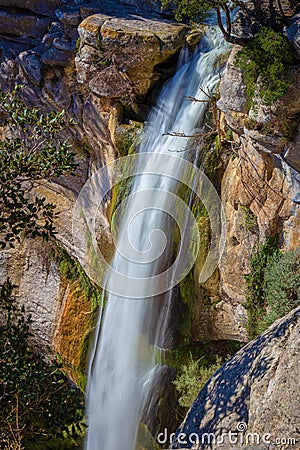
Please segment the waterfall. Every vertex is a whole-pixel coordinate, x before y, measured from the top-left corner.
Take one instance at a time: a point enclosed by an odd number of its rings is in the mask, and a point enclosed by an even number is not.
[[[218,30],[210,28],[192,59],[188,59],[186,54],[181,59],[182,63],[172,80],[163,88],[157,105],[150,114],[140,145],[139,153],[152,155],[151,159],[146,158],[143,167],[139,164],[132,182],[130,194],[118,226],[117,249],[111,265],[113,269],[106,274],[106,304],[103,319],[98,323],[93,351],[90,358],[88,386],[87,416],[89,424],[85,450],[134,450],[141,416],[155,370],[154,346],[163,346],[172,299],[172,290],[168,288],[176,283],[176,274],[171,274],[166,285],[156,279],[162,268],[175,259],[172,238],[174,223],[171,212],[177,209],[176,196],[178,185],[177,179],[185,169],[183,163],[188,154],[189,137],[202,127],[207,103],[206,91],[212,93],[220,77],[215,67],[217,59],[227,47]],[[116,283],[113,270],[123,274],[125,279],[120,287],[123,294],[115,293]],[[187,233],[189,228],[187,221],[183,219],[183,228]],[[161,155],[165,155],[166,164],[162,164]],[[170,176],[160,175],[165,170]],[[192,101],[192,97],[205,102]]]

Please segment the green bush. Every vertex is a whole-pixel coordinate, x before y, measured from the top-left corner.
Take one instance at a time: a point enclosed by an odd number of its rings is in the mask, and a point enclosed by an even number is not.
[[[167,0],[162,0],[161,3],[163,8],[169,8],[171,4],[175,6],[175,19],[180,22],[184,20],[193,21],[197,21],[199,22],[203,20],[207,13],[208,9],[213,6],[208,2],[196,0],[173,0],[175,1]]]
[[[188,363],[181,366],[179,374],[174,382],[175,387],[180,396],[179,399],[179,404],[183,407],[188,408],[190,407],[200,391],[209,379],[220,367],[222,363],[221,357],[217,356],[214,364],[208,365],[203,357],[195,361],[190,353],[190,360]]]
[[[25,314],[24,308],[20,309],[16,304],[13,292],[14,286],[8,280],[0,289],[1,302],[0,309],[2,320],[0,328],[0,353],[1,357],[0,372],[1,383],[0,388],[1,407],[0,412],[0,447],[5,450],[12,449],[24,449],[29,450],[74,448],[84,429],[83,419],[84,411],[83,393],[61,372],[61,366],[56,362],[45,362],[39,355],[34,352],[29,343],[31,318]]]
[[[270,318],[274,320],[285,315],[300,304],[300,249],[296,249],[296,250],[278,254],[274,254],[269,260],[265,272],[264,295],[268,311],[267,320]]]
[[[265,270],[268,264],[270,258],[274,255],[278,256],[280,252],[277,247],[277,238],[269,237],[266,242],[259,247],[252,257],[250,261],[251,272],[245,276],[246,288],[246,307],[248,314],[248,321],[247,328],[248,338],[252,339],[259,334],[258,324],[260,317],[264,316],[266,306],[264,293],[265,277]]]
[[[251,267],[251,273],[245,277],[247,289],[246,300],[246,306],[249,318],[248,323],[248,337],[252,339],[265,330],[276,320],[289,312],[300,304],[300,250],[281,252],[276,248],[276,241],[268,239],[253,256],[250,263]]]
[[[253,41],[252,41],[238,53],[236,66],[243,70],[246,87],[246,91],[252,105],[253,97],[258,87],[258,94],[266,105],[270,105],[281,98],[287,91],[291,83],[288,77],[289,67],[293,62],[293,52],[290,44],[284,35],[269,28],[263,27]],[[260,85],[258,86],[257,82],[260,77]]]
[[[53,222],[57,215],[54,204],[47,202],[46,197],[36,196],[33,188],[37,188],[42,181],[61,176],[67,172],[72,173],[76,167],[75,156],[67,139],[61,137],[74,123],[73,119],[68,119],[65,110],[58,112],[52,111],[46,114],[35,108],[28,107],[19,96],[22,86],[18,86],[12,93],[6,93],[0,90],[0,125],[5,132],[4,138],[0,140],[0,248],[14,247],[15,241],[19,241],[24,234],[30,237],[40,236],[46,240],[55,235],[55,231]]]

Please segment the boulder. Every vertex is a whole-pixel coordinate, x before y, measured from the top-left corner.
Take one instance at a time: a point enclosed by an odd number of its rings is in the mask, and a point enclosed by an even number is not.
[[[221,448],[225,450],[242,448],[266,450],[277,448],[284,450],[298,448],[299,436],[298,424],[300,419],[299,399],[300,327],[300,306],[284,318],[277,321],[265,332],[238,352],[233,358],[224,364],[206,384],[193,404],[183,423],[176,433],[171,448],[181,448],[206,449],[216,450]]]
[[[142,18],[117,18],[101,14],[97,14],[86,18],[80,25],[78,30],[81,40],[81,44],[75,60],[78,80],[82,82],[91,78],[90,87],[93,92],[102,97],[111,98],[124,98],[131,89],[135,96],[144,96],[158,79],[159,75],[155,69],[157,65],[165,61],[179,50],[184,44],[189,30],[188,26]],[[90,77],[90,66],[97,68],[97,75]],[[98,54],[89,48],[97,49]]]
[[[71,6],[62,8],[56,10],[56,15],[57,17],[64,26],[71,27],[77,27],[80,23],[81,22],[80,11],[79,7],[74,6]]]
[[[161,4],[160,0],[120,0],[121,3],[125,5],[130,5],[135,7],[139,9],[153,11],[160,13],[161,13]]]

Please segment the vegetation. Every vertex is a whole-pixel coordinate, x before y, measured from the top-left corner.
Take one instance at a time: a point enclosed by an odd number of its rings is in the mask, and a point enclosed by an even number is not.
[[[260,246],[251,258],[250,263],[251,270],[250,274],[246,275],[245,278],[247,291],[246,296],[246,307],[248,314],[248,326],[247,324],[248,337],[251,339],[255,337],[259,334],[258,325],[259,318],[265,313],[264,288],[264,282],[265,270],[268,264],[269,258],[275,254],[279,255],[279,251],[277,247],[277,239],[273,238],[268,238],[265,243]]]
[[[0,181],[0,247],[3,249],[7,247],[14,247],[16,241],[20,241],[22,234],[32,237],[40,236],[47,240],[55,234],[53,222],[57,215],[54,204],[47,202],[45,198],[34,195],[34,189],[44,180],[54,177],[58,177],[67,172],[72,172],[75,168],[74,155],[67,140],[61,140],[61,133],[73,124],[72,120],[67,119],[65,110],[43,114],[36,108],[27,107],[19,96],[21,88],[20,86],[10,93],[0,92],[0,125],[4,131],[4,138],[0,140],[0,162],[1,166]]]
[[[246,305],[249,319],[248,324],[248,337],[252,339],[269,327],[275,320],[283,316],[300,304],[300,254],[299,250],[289,251],[282,253],[277,247],[276,239],[269,238],[258,250],[250,260],[251,270],[250,274],[245,277],[247,286]]]
[[[92,310],[94,311],[100,305],[102,296],[101,292],[93,285],[90,279],[82,268],[78,261],[76,261],[69,256],[64,250],[60,248],[59,251],[59,267],[61,275],[68,280],[74,282],[78,283],[80,291],[84,293],[85,298],[88,298],[91,302]]]
[[[231,43],[241,45],[246,45],[252,40],[261,27],[266,27],[278,31],[282,30],[284,26],[289,23],[290,16],[287,16],[281,3],[281,0],[271,0],[267,3],[262,0],[253,0],[247,3],[241,0],[234,0],[231,5],[240,7],[248,26],[252,32],[252,36],[248,37],[235,36],[232,32],[232,25],[230,13],[227,2],[223,0],[162,0],[162,7],[167,10],[170,6],[174,6],[175,18],[179,21],[193,21],[202,22],[209,11],[214,10],[217,16],[218,25],[226,40]],[[297,7],[297,2],[293,0],[288,0],[285,3],[292,11]],[[224,14],[226,25],[224,26],[222,20],[222,14]]]
[[[47,363],[38,355],[34,352],[29,343],[31,318],[25,314],[24,308],[20,309],[17,305],[13,293],[14,287],[9,280],[0,288],[1,304],[0,302],[1,314],[4,319],[0,327],[0,352],[1,356],[0,375],[1,382],[0,391],[1,402],[0,419],[0,438],[1,448],[8,450],[68,449],[75,448],[76,442],[84,429],[83,418],[83,394],[64,375],[59,364],[55,362]]]
[[[262,328],[265,329],[275,320],[283,316],[300,304],[300,251],[298,248],[297,250],[285,252],[286,253],[275,254],[269,259],[268,264],[265,270],[265,276],[264,295],[267,308],[267,314],[262,324]]]
[[[266,28],[262,28],[253,41],[239,52],[237,59],[237,66],[243,70],[246,87],[246,91],[251,103],[256,92],[264,103],[269,105],[282,97],[287,91],[291,83],[287,76],[288,68],[293,62],[293,51],[286,37],[282,33],[278,33],[271,29]]]
[[[251,232],[252,231],[257,227],[257,218],[255,215],[247,206],[241,205],[240,208],[240,210],[242,214],[242,222],[241,226],[245,228],[247,230]]]
[[[185,364],[181,366],[179,374],[174,382],[175,387],[180,396],[178,401],[179,401],[180,406],[187,408],[191,406],[193,402],[202,388],[212,375],[221,367],[222,363],[222,359],[218,356],[216,356],[215,362],[209,366],[203,357],[195,361],[190,353],[190,360]]]

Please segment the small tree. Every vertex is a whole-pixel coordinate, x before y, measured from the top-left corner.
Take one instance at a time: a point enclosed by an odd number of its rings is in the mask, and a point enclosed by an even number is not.
[[[67,119],[65,110],[43,114],[38,109],[27,107],[18,95],[21,88],[20,86],[10,93],[0,92],[0,126],[4,137],[0,141],[0,163],[1,167],[0,178],[0,248],[14,247],[15,240],[19,241],[22,233],[31,237],[40,236],[47,240],[55,234],[53,223],[55,216],[55,205],[46,201],[46,198],[33,195],[33,191],[42,180],[47,180],[53,177],[58,177],[67,172],[72,172],[76,166],[74,159],[75,154],[71,150],[68,139],[61,139],[61,134],[73,124],[73,119]]]
[[[252,40],[261,27],[266,27],[271,28],[276,31],[280,31],[284,25],[289,24],[289,17],[286,16],[280,0],[271,0],[267,3],[262,0],[253,0],[249,3],[242,0],[233,0],[232,5],[240,7],[246,20],[252,32],[252,36],[248,37],[235,36],[232,31],[232,22],[229,8],[227,2],[223,0],[162,0],[162,4],[163,8],[168,8],[174,4],[174,11],[176,20],[181,21],[187,20],[201,22],[211,9],[216,12],[218,25],[225,39],[232,44],[245,45]],[[287,3],[292,10],[296,4],[293,0],[287,0]],[[223,25],[222,14],[224,14],[226,26]]]
[[[222,365],[222,359],[218,356],[216,356],[216,360],[214,364],[209,365],[205,362],[203,358],[196,360],[193,359],[192,355],[191,355],[188,363],[181,366],[179,374],[173,383],[176,389],[180,396],[178,401],[180,405],[185,408],[189,408],[199,393],[206,383],[212,376]]]
[[[28,341],[31,335],[30,330],[31,318],[25,314],[24,308],[20,309],[15,302],[12,283],[8,280],[0,289],[0,312],[3,320],[0,329],[0,383],[0,447],[5,450],[12,449],[60,449],[69,448],[70,436],[74,438],[82,432],[83,406],[83,394],[64,376],[58,363],[54,362],[48,364],[38,355],[31,348]]]

